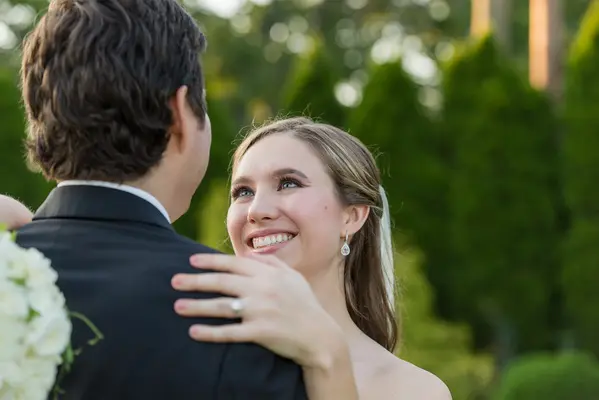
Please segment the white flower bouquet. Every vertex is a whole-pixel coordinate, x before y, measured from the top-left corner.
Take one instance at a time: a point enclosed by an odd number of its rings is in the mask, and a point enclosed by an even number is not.
[[[14,236],[8,232],[0,232],[0,400],[45,400],[53,389],[59,391],[55,383],[59,366],[68,369],[76,354],[70,345],[72,326],[70,317],[76,316],[88,321],[82,316],[69,313],[63,295],[56,285],[57,275],[49,260],[36,249],[23,249],[14,242]],[[101,334],[92,326],[99,341]]]

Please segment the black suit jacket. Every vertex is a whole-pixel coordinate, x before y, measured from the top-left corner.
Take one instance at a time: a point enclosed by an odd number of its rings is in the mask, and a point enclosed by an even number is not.
[[[54,190],[35,215],[33,222],[18,230],[17,241],[21,246],[37,248],[47,256],[58,273],[58,285],[65,295],[69,310],[85,314],[104,334],[104,339],[92,347],[84,345],[94,335],[84,324],[75,322],[72,340],[74,347],[83,347],[83,352],[76,358],[72,371],[61,383],[66,393],[60,398],[70,400],[238,400],[306,400],[301,367],[255,344],[219,344],[194,342],[187,334],[192,323],[223,324],[232,321],[219,319],[185,319],[175,314],[173,307],[175,300],[188,295],[173,290],[170,285],[172,276],[179,272],[197,272],[189,263],[189,256],[195,253],[212,253],[217,252],[177,234],[165,218],[152,204],[130,193],[110,188],[91,186],[64,186]],[[204,293],[191,296],[199,298],[214,298],[220,294]]]

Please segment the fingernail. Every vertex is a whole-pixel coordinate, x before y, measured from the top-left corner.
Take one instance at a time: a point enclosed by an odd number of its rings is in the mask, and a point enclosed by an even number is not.
[[[172,286],[175,288],[180,288],[182,285],[182,279],[181,277],[177,275],[178,276],[174,276],[171,282]]]
[[[190,259],[191,264],[195,266],[201,262],[201,256],[196,254],[196,255],[191,256]]]
[[[194,325],[190,327],[189,331],[189,335],[192,337],[197,337],[201,332],[201,327],[196,325]]]
[[[184,300],[177,300],[175,303],[175,310],[178,311],[184,311],[187,307],[187,302]]]

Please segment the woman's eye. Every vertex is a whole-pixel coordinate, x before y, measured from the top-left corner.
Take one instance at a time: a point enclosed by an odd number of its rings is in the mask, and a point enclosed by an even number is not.
[[[250,189],[241,187],[243,188],[241,188],[235,189],[232,194],[232,197],[235,199],[241,197],[245,197],[251,195],[252,195],[252,193]]]
[[[287,178],[286,179],[282,179],[280,183],[280,187],[281,189],[296,188],[301,186],[297,180]]]

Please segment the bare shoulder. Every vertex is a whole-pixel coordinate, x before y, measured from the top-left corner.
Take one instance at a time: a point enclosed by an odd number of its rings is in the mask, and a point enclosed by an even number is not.
[[[402,398],[418,400],[452,400],[452,397],[446,384],[439,378],[433,374],[406,361],[396,358],[393,366],[390,370],[389,377],[389,383],[394,386],[397,393],[402,395],[397,398]]]
[[[416,400],[452,400],[451,394],[447,386],[443,381],[433,374],[406,361],[400,359],[389,353],[389,355],[383,363],[384,367],[379,369],[379,374],[374,378],[367,397],[368,399],[383,398],[391,400],[395,399]]]

